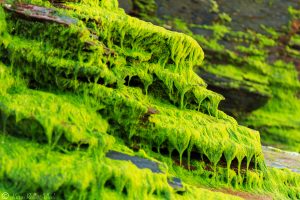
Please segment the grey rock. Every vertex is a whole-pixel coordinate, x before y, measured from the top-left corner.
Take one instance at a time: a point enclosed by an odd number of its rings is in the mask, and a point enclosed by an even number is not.
[[[223,95],[225,98],[225,100],[220,102],[220,109],[224,111],[232,116],[237,117],[246,113],[248,113],[259,108],[267,103],[271,96],[268,92],[267,88],[263,91],[254,90],[251,85],[256,83],[235,80],[225,77],[219,76],[199,68],[197,71],[198,75],[204,79],[208,85],[208,89],[216,92]],[[231,85],[238,85],[238,87],[234,87]]]
[[[154,173],[162,173],[162,172],[159,168],[159,164],[150,160],[138,157],[139,156],[130,156],[130,155],[115,151],[109,151],[106,155],[106,157],[110,158],[114,160],[119,160],[130,161],[138,167],[138,168],[143,169],[147,168],[151,170]]]
[[[131,156],[127,154],[111,150],[107,152],[106,157],[107,157],[114,160],[118,160],[129,161],[131,162],[139,168],[142,169],[149,169],[154,173],[163,173],[159,167],[159,163],[143,158],[136,156]],[[184,192],[184,188],[181,179],[174,177],[168,180],[169,185],[175,190],[178,191]]]
[[[120,7],[124,9],[126,13],[130,13],[131,12],[133,8],[133,4],[131,0],[119,0],[119,7]]]
[[[295,152],[282,151],[282,150],[267,146],[263,146],[263,151],[265,158],[266,164],[267,166],[282,169],[289,169],[294,172],[299,173],[300,173],[300,154]]]
[[[181,179],[174,177],[172,179],[171,177],[168,181],[169,185],[174,189],[177,191],[184,191],[184,189]]]

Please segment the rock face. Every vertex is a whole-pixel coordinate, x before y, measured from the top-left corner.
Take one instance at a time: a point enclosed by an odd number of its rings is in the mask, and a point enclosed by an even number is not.
[[[294,172],[299,173],[300,173],[300,154],[294,152],[290,152],[284,151],[274,148],[263,146],[263,150],[266,162],[266,166],[267,165],[271,167],[283,169],[289,169]]]
[[[219,103],[225,98],[221,95],[208,89],[205,81],[194,72],[194,68],[201,65],[204,57],[203,51],[198,42],[190,36],[177,32],[173,32],[127,15],[119,8],[117,0],[91,0],[63,2],[33,1],[1,1],[0,8],[0,153],[0,192],[17,195],[23,199],[29,193],[48,193],[58,199],[199,199],[207,198],[218,199],[240,199],[236,197],[191,186],[188,184],[223,186],[267,193],[278,199],[292,198],[297,199],[300,193],[300,176],[291,172],[266,168],[258,132],[238,124],[236,120],[219,110]],[[149,16],[153,10],[153,1],[147,1],[151,5],[143,6],[146,1],[133,1],[133,7],[138,5],[139,11],[146,13],[138,16]],[[254,77],[250,73],[245,77],[251,81],[261,83],[267,80]],[[259,92],[268,92],[263,86],[253,84]],[[157,169],[157,162],[163,163],[164,168]],[[145,162],[152,166],[154,171],[144,166]],[[276,66],[284,68],[284,64],[279,62]],[[106,158],[107,153],[114,159]],[[208,70],[211,64],[205,63]],[[154,173],[162,170],[166,173]],[[290,84],[294,83],[292,78]]]
[[[153,16],[155,15],[157,7],[156,4],[155,0],[120,0],[119,3],[121,8],[122,8],[128,13],[130,13],[130,15],[142,17]]]
[[[171,1],[165,0],[157,0],[156,2],[158,7],[157,14],[160,18],[168,15],[179,18],[190,24],[202,24],[211,25],[218,20],[222,20],[222,16],[225,14],[229,15],[231,19],[229,26],[235,31],[243,31],[250,29],[262,33],[261,24],[266,24],[278,31],[287,26],[290,19],[288,11],[289,7],[299,8],[299,2],[296,0],[291,0],[283,1],[279,0],[267,1],[263,1],[243,0],[245,1],[233,0],[229,1],[223,0],[215,0],[211,1],[203,0],[189,0],[185,1],[175,0]]]
[[[245,81],[239,81],[228,77],[224,77],[217,75],[212,72],[207,71],[200,68],[196,70],[202,78],[206,80],[209,89],[216,92],[221,94],[225,97],[225,101],[220,102],[220,109],[224,110],[227,113],[229,113],[234,116],[241,113],[249,113],[254,110],[256,110],[261,107],[265,105],[272,96],[267,92],[262,92],[255,90],[253,90],[251,85],[247,85]]]
[[[299,2],[295,0],[282,1],[278,0],[270,1],[237,1],[224,1],[220,0],[212,1],[193,0],[185,1],[170,1],[162,0],[157,2],[156,16],[161,20],[149,16],[144,18],[167,28],[189,34],[197,40],[204,50],[205,58],[203,65],[199,68],[194,69],[208,84],[208,88],[223,95],[226,99],[220,103],[220,108],[232,116],[236,117],[240,123],[259,130],[262,136],[262,143],[296,151],[300,151],[300,108],[299,91],[300,65],[299,38],[300,28]]]
[[[132,12],[133,8],[133,5],[132,0],[122,0],[120,1],[119,2],[119,6],[122,8],[128,13]]]
[[[144,158],[141,158],[137,156],[130,156],[130,155],[115,151],[109,151],[106,153],[106,157],[107,157],[114,160],[119,160],[130,161],[134,164],[139,168],[141,169],[145,169],[146,168],[151,170],[152,172],[157,173],[162,173],[162,172],[159,167],[159,163],[155,162],[152,161]]]

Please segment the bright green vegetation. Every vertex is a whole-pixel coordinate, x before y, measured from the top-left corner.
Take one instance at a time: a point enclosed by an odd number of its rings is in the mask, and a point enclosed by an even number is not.
[[[291,22],[285,29],[285,33],[280,33],[271,28],[262,25],[263,33],[258,33],[250,30],[244,31],[234,31],[226,21],[218,19],[210,25],[189,24],[182,20],[166,16],[166,20],[154,18],[151,20],[162,25],[166,24],[174,30],[186,33],[196,39],[204,50],[205,54],[205,59],[200,69],[196,66],[195,71],[202,77],[203,71],[214,75],[221,81],[213,80],[212,86],[228,89],[223,92],[230,90],[236,91],[241,89],[252,93],[261,95],[269,98],[266,104],[261,106],[252,112],[245,112],[235,109],[224,109],[237,119],[239,123],[260,131],[262,140],[262,143],[293,151],[300,152],[300,98],[299,100],[300,83],[298,78],[299,74],[296,69],[300,58],[299,50],[295,49],[300,43],[300,39],[299,34],[296,34],[298,21],[300,18],[299,11],[291,7],[289,10],[291,17]],[[211,12],[220,14],[218,5],[215,1],[211,1],[212,6]],[[203,34],[194,34],[191,30],[203,33]]]
[[[47,1],[25,1],[33,4],[55,9],[54,15],[59,17],[72,24],[67,26],[53,22],[38,22],[15,14],[0,7],[0,129],[0,191],[23,195],[29,192],[48,193],[59,199],[182,199],[239,199],[235,197],[202,189],[190,185],[223,186],[263,194],[267,194],[277,199],[300,198],[300,176],[289,171],[268,169],[265,166],[258,132],[239,125],[234,119],[218,109],[222,96],[207,89],[204,81],[193,72],[193,67],[201,65],[204,55],[202,49],[194,39],[182,33],[172,32],[126,15],[123,10],[117,8],[117,1],[91,1],[71,2],[63,4],[69,9],[55,8]],[[153,173],[147,169],[139,169],[129,162],[111,160],[105,157],[107,150],[115,150],[160,161],[165,173]],[[185,192],[178,192],[168,184],[168,177],[177,176],[185,181]],[[136,153],[131,149],[140,149]]]

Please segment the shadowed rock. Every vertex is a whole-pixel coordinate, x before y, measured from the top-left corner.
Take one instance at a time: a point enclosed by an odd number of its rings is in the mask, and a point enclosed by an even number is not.
[[[225,97],[225,100],[220,102],[220,108],[230,114],[236,117],[241,114],[250,112],[259,108],[267,103],[271,96],[267,91],[263,91],[255,90],[251,87],[251,82],[241,81],[236,80],[225,77],[219,76],[209,72],[202,69],[198,69],[197,73],[204,79],[205,79],[208,84],[208,88],[221,94]]]

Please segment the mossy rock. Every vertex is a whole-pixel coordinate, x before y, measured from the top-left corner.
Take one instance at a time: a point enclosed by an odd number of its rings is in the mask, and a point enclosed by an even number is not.
[[[220,109],[237,118],[240,123],[260,131],[262,135],[262,142],[267,145],[271,145],[290,150],[299,151],[298,133],[300,129],[298,120],[300,111],[299,92],[300,63],[298,38],[300,29],[299,6],[295,1],[239,1],[227,2],[217,1],[193,1],[181,2],[157,1],[157,13],[155,17],[150,16],[142,18],[176,31],[183,32],[195,38],[204,50],[206,59],[201,67],[195,67],[195,71],[208,83],[208,88],[223,95],[225,99],[220,105]]]
[[[196,199],[204,198],[223,199],[240,199],[236,197],[191,186],[210,182],[218,186],[227,186],[271,195],[275,198],[299,198],[299,177],[293,173],[266,168],[263,156],[258,132],[239,125],[236,120],[219,110],[218,106],[223,97],[207,88],[206,83],[192,69],[202,64],[204,55],[200,46],[193,38],[181,33],[176,33],[126,15],[118,6],[118,2],[113,0],[68,2],[58,5],[47,1],[35,1],[1,3],[0,12],[0,94],[1,124],[0,169],[0,190],[22,197],[29,193],[48,194],[59,199]],[[156,174],[147,169],[139,169],[131,162],[111,160],[104,156],[110,150],[159,161],[165,165],[164,173]],[[170,186],[168,180],[174,176],[184,179],[185,192],[179,192]]]

